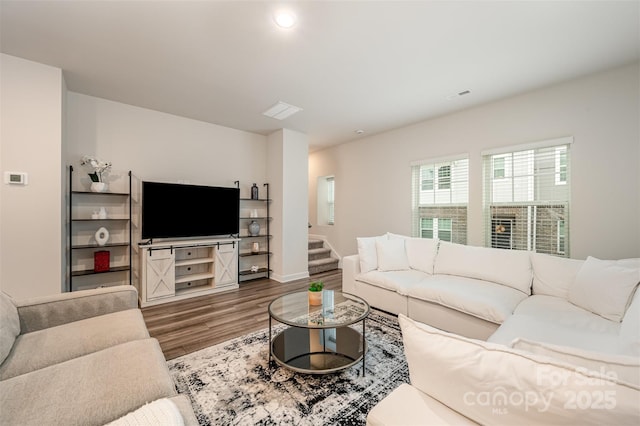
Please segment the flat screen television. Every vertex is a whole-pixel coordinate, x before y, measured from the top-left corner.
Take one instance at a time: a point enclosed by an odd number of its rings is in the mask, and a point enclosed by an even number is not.
[[[143,181],[142,186],[142,239],[227,236],[239,233],[239,189],[235,188],[165,183]]]

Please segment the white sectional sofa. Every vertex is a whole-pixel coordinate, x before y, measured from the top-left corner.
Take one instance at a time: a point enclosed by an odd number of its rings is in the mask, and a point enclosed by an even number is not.
[[[358,239],[358,255],[343,258],[343,291],[361,296],[374,307],[400,315],[406,351],[421,353],[416,357],[407,352],[412,385],[403,385],[372,410],[368,420],[370,424],[455,424],[528,422],[565,423],[585,422],[640,423],[640,295],[635,293],[640,279],[640,259],[605,261],[590,257],[585,261],[561,258],[543,254],[468,246],[388,234],[383,236]],[[458,403],[460,398],[472,390],[468,386],[480,386],[485,392],[508,389],[515,393],[519,385],[542,396],[540,372],[546,370],[581,384],[586,381],[581,375],[585,369],[603,379],[600,387],[587,386],[588,394],[579,394],[583,399],[608,395],[607,390],[616,390],[616,409],[599,410],[595,416],[592,410],[557,410],[550,414],[546,409],[541,417],[522,415],[513,407],[481,407],[477,404]],[[491,377],[519,377],[523,382],[506,384]],[[466,352],[466,357],[449,364],[456,351]],[[563,394],[583,388],[572,383]],[[408,327],[417,337],[407,342]],[[453,384],[456,379],[467,387],[466,391]],[[407,401],[414,401],[411,409],[398,409],[407,405]],[[441,393],[443,386],[454,391]],[[504,368],[495,372],[489,367]],[[429,376],[420,380],[427,370]]]

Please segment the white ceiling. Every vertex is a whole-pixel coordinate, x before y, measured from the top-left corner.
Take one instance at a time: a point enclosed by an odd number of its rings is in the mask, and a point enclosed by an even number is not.
[[[69,90],[265,135],[282,126],[308,134],[312,150],[358,138],[355,129],[365,129],[365,136],[576,77],[639,60],[640,1],[509,1],[330,1],[282,2],[256,1],[0,1],[1,52],[62,68]],[[300,107],[304,110],[280,122],[261,113],[279,100]],[[273,24],[273,13],[284,5],[298,16],[295,28],[284,31]],[[449,100],[450,95],[469,89],[471,94]]]

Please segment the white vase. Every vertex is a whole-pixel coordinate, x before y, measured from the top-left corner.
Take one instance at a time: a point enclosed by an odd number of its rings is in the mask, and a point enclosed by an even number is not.
[[[92,182],[90,188],[92,192],[105,192],[107,189],[107,184],[104,182]]]
[[[106,228],[102,227],[97,230],[97,231],[94,236],[99,247],[100,246],[104,246],[107,242],[109,238],[109,232]]]

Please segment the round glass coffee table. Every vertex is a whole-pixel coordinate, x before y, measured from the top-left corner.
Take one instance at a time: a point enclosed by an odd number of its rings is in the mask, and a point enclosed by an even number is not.
[[[300,373],[317,374],[333,373],[350,367],[362,360],[364,377],[366,344],[365,333],[365,320],[371,308],[362,298],[350,294],[332,290],[324,290],[322,296],[322,304],[317,306],[308,304],[308,291],[285,294],[272,301],[268,307],[269,317],[269,363],[273,358],[279,365]],[[272,338],[272,319],[289,326]],[[350,326],[362,321],[362,332]]]

